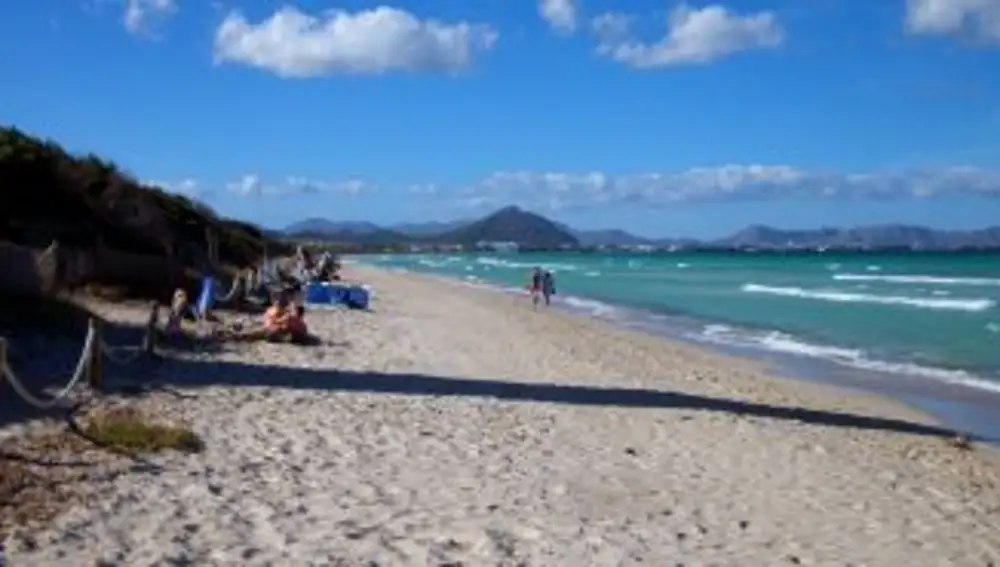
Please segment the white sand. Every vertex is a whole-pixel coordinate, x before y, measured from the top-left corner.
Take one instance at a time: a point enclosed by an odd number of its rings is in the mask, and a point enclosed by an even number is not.
[[[98,560],[117,565],[501,565],[505,566],[726,565],[984,566],[1000,560],[1000,469],[992,451],[963,452],[932,436],[767,417],[763,407],[721,402],[746,401],[824,411],[807,415],[811,421],[833,422],[832,412],[920,421],[918,414],[882,400],[766,377],[758,366],[554,312],[534,313],[525,300],[422,277],[391,274],[351,266],[351,273],[378,290],[374,313],[336,311],[311,314],[311,325],[324,339],[350,343],[309,348],[280,345],[237,346],[219,355],[166,361],[160,372],[196,395],[190,400],[157,393],[143,401],[190,419],[209,447],[203,455],[156,457],[164,472],[122,476],[92,506],[73,508],[35,538],[32,550],[19,537],[11,540],[10,565],[93,565]],[[598,392],[585,387],[653,389],[664,392]],[[622,407],[616,404],[639,401],[673,407]],[[439,397],[418,394],[429,389],[453,394]],[[556,383],[563,389],[530,385]]]

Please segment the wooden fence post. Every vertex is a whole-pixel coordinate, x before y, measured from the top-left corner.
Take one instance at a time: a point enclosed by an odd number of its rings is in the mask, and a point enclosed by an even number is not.
[[[213,269],[218,263],[218,242],[217,235],[214,229],[210,227],[206,227],[206,242],[208,258]]]
[[[6,363],[8,354],[7,351],[7,344],[4,338],[0,337],[0,363]],[[0,375],[0,393],[4,389],[7,381],[6,376]],[[0,374],[3,372],[0,370]]]
[[[156,301],[151,302],[149,319],[146,326],[146,332],[143,343],[143,351],[146,357],[154,356],[156,346],[158,325],[159,307]]]
[[[102,326],[100,320],[92,317],[89,321],[89,328],[93,335],[90,351],[87,355],[89,357],[87,367],[87,380],[90,387],[95,390],[100,390],[102,385],[103,356],[101,344],[101,336]]]

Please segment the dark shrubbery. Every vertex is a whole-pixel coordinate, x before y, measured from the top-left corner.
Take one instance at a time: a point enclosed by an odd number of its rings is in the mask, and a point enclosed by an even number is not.
[[[42,249],[54,240],[69,248],[85,249],[101,245],[112,250],[172,258],[189,268],[201,268],[205,258],[206,229],[213,228],[217,236],[220,264],[246,267],[260,258],[266,246],[271,254],[286,253],[286,247],[265,235],[261,229],[247,223],[219,218],[211,209],[184,196],[169,193],[157,187],[144,186],[111,162],[94,155],[72,156],[56,143],[32,137],[14,128],[0,128],[0,239]]]

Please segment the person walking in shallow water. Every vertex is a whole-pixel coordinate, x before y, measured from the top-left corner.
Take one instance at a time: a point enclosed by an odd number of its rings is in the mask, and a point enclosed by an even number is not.
[[[540,267],[536,267],[532,273],[528,286],[529,293],[532,301],[533,307],[537,308],[543,292],[543,284],[544,276]]]
[[[542,280],[542,294],[546,306],[550,305],[552,296],[556,294],[554,276],[551,271],[546,270],[543,275]]]

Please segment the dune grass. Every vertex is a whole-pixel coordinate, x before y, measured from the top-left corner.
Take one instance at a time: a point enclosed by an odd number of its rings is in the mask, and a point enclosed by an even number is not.
[[[138,411],[127,408],[121,408],[104,412],[91,418],[83,431],[94,441],[107,447],[134,453],[152,453],[168,450],[173,450],[185,453],[198,453],[204,449],[204,442],[195,432],[185,427],[157,423]]]

